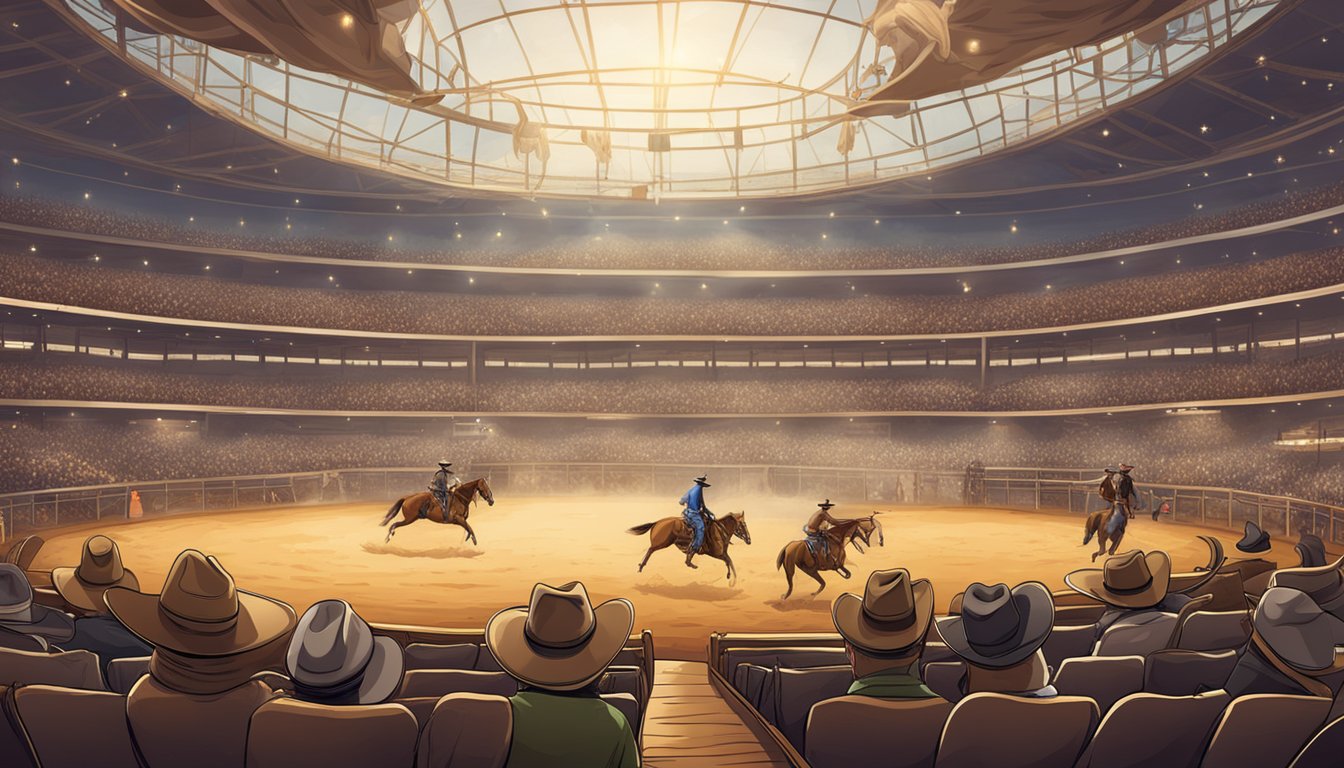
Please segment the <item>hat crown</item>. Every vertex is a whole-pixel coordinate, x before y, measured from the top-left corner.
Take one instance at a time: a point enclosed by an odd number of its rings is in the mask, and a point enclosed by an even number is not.
[[[897,622],[908,619],[915,613],[915,599],[908,571],[902,568],[889,571],[875,571],[870,575],[866,584],[862,604],[863,613],[873,620],[880,622]]]
[[[31,585],[26,575],[17,565],[9,563],[0,563],[0,611],[9,612],[26,609],[31,605],[33,596]]]
[[[1153,581],[1153,575],[1142,552],[1134,551],[1108,559],[1103,566],[1103,583],[1106,588],[1119,592],[1143,589]]]
[[[967,641],[972,647],[981,648],[998,646],[1015,635],[1022,622],[1022,618],[1008,586],[1002,583],[991,586],[976,583],[969,586],[963,597],[961,613]]]
[[[1266,591],[1259,606],[1265,619],[1277,624],[1296,625],[1309,623],[1325,612],[1307,594],[1299,590],[1279,587],[1275,587]]]
[[[195,550],[185,550],[175,561],[168,575],[159,599],[161,607],[173,616],[205,624],[230,623],[236,618],[239,608],[235,582],[215,558],[206,556]]]
[[[96,535],[86,540],[76,572],[78,578],[90,584],[101,585],[113,584],[123,578],[125,571],[120,556],[119,549],[114,540],[102,535]]]
[[[353,660],[357,669],[362,669],[372,655],[373,641],[371,628],[342,600],[326,600],[315,604],[301,618],[295,634],[299,647],[293,671],[303,678],[303,673],[328,674],[339,671]]]
[[[583,583],[571,582],[557,588],[539,583],[533,590],[524,629],[527,640],[544,649],[569,649],[580,645],[592,635],[596,627],[592,605]]]

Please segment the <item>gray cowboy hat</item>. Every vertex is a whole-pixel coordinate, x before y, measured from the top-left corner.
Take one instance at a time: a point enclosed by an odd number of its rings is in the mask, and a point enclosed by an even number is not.
[[[536,583],[528,605],[501,610],[488,621],[485,630],[486,647],[507,673],[524,683],[548,690],[569,691],[581,689],[599,678],[624,647],[634,623],[634,607],[628,600],[617,598],[593,607],[583,583],[572,582],[558,587]]]
[[[1262,553],[1268,551],[1271,547],[1269,534],[1261,529],[1255,522],[1247,520],[1245,524],[1244,536],[1235,546],[1240,551],[1248,553]]]
[[[703,487],[711,487],[711,484],[707,480],[707,475],[702,475],[695,478],[694,481],[697,484]]]
[[[1292,668],[1318,676],[1344,669],[1344,655],[1338,652],[1344,644],[1344,621],[1321,608],[1308,594],[1300,590],[1282,587],[1271,587],[1264,593],[1254,613],[1253,627],[1272,652]]]
[[[1324,542],[1320,537],[1312,533],[1302,533],[1299,540],[1295,547],[1300,559],[1300,567],[1320,567],[1327,564],[1327,554]]]
[[[20,633],[39,637],[56,644],[69,641],[74,637],[75,629],[73,618],[62,612],[33,602],[33,589],[25,573],[17,564],[3,562],[0,566],[0,626]]]
[[[118,546],[112,539],[102,535],[94,535],[84,542],[80,563],[77,567],[62,567],[53,569],[51,575],[53,586],[67,603],[85,611],[106,612],[103,595],[110,587],[119,586],[139,590],[138,580],[134,573],[123,566]]]
[[[976,583],[971,584],[962,597],[959,615],[935,619],[936,630],[950,649],[966,661],[977,666],[998,669],[1010,667],[1032,656],[1044,643],[1052,631],[1055,610],[1050,590],[1043,583],[1026,582],[1011,589],[1003,583],[992,586]]]
[[[300,618],[286,654],[286,669],[301,698],[312,701],[345,700],[357,704],[378,704],[390,698],[401,684],[404,667],[403,651],[394,639],[384,636],[374,636],[370,626],[343,600],[325,600],[314,604]]]
[[[848,592],[835,599],[832,608],[832,618],[839,634],[852,645],[863,651],[880,654],[896,653],[916,645],[925,637],[933,615],[934,592],[931,582],[926,579],[912,581],[907,569],[897,569],[872,572],[866,583],[863,597]]]
[[[1273,572],[1268,583],[1269,588],[1279,587],[1299,590],[1308,594],[1312,600],[1324,609],[1344,620],[1344,556],[1331,563],[1314,567],[1300,567],[1284,569]]]

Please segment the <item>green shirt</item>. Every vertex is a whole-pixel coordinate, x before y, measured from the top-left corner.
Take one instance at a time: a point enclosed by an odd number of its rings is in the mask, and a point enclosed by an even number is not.
[[[884,699],[924,699],[938,697],[920,679],[909,673],[913,667],[904,671],[895,669],[887,670],[857,679],[852,683],[847,692],[850,695],[861,695]]]
[[[558,766],[583,766],[587,768],[638,768],[640,763],[639,749],[631,726],[619,711],[598,697],[590,695],[555,693],[538,690],[525,690],[511,697],[513,716],[512,743],[505,768],[554,768]]]

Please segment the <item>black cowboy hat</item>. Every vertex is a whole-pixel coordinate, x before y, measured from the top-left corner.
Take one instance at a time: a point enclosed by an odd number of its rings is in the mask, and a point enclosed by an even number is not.
[[[1294,547],[1300,558],[1300,567],[1308,568],[1325,566],[1327,561],[1327,554],[1324,543],[1319,536],[1311,533],[1302,533],[1299,541]]]
[[[828,498],[823,502],[816,505],[823,510],[828,510],[836,506],[830,502]]]
[[[976,583],[969,586],[963,596],[959,615],[936,619],[935,628],[950,649],[962,658],[981,667],[1006,668],[1025,660],[1041,648],[1051,633],[1055,612],[1050,591],[1046,586],[1037,582],[1027,582],[1011,589],[1003,583],[992,586]]]
[[[704,487],[711,487],[711,484],[707,480],[707,475],[702,475],[695,478],[694,481],[697,485]]]
[[[1247,520],[1245,524],[1244,536],[1235,546],[1240,551],[1248,553],[1262,553],[1267,551],[1271,548],[1269,534],[1261,529],[1255,522]]]

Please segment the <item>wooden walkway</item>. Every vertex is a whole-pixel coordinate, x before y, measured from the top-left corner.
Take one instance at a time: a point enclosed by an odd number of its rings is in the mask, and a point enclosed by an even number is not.
[[[757,732],[758,725],[739,716],[709,681],[706,663],[660,660],[655,662],[655,684],[643,723],[642,746],[643,765],[647,768],[709,768],[713,766],[775,766],[786,768],[789,764],[781,751],[765,734]]]

